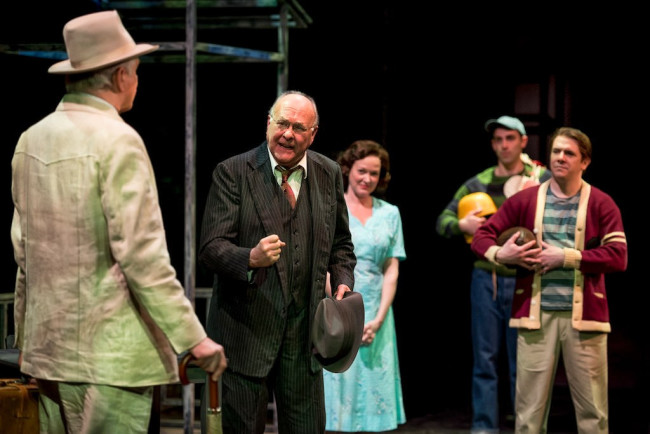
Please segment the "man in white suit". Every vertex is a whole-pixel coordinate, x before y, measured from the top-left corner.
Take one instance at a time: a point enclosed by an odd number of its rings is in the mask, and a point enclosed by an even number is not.
[[[123,121],[119,114],[131,109],[137,91],[139,56],[155,51],[159,46],[134,43],[115,10],[84,15],[67,22],[63,32],[69,59],[50,66],[49,73],[66,75],[66,93],[56,110],[21,134],[12,161],[12,194],[15,207],[11,233],[18,270],[15,292],[15,329],[21,372],[36,379],[41,395],[39,413],[41,432],[54,433],[147,433],[155,385],[178,382],[177,354],[190,350],[198,364],[217,380],[227,366],[223,347],[208,338],[170,263],[153,170],[144,144],[138,133]]]

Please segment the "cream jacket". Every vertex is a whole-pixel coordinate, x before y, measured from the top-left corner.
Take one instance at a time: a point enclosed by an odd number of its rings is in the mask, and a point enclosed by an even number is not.
[[[21,134],[12,161],[12,191],[14,210],[11,234],[18,269],[15,292],[15,322],[16,346],[23,351],[22,372],[34,377],[58,381],[79,382],[125,386],[146,386],[178,381],[177,354],[199,343],[206,334],[170,263],[153,170],[142,139],[107,102],[88,94],[66,94],[55,111]]]

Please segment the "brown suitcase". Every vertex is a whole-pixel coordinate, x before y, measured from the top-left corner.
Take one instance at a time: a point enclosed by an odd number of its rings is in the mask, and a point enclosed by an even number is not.
[[[0,431],[4,434],[39,434],[38,403],[39,398],[37,385],[29,383],[17,378],[10,379],[0,379]]]

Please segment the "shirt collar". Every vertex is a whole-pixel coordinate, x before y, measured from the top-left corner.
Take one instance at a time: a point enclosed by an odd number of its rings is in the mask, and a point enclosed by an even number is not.
[[[70,102],[88,105],[92,106],[97,109],[102,110],[109,110],[113,112],[119,116],[119,113],[115,107],[110,103],[104,99],[92,94],[84,92],[69,92],[64,95],[62,102]]]
[[[96,101],[96,102],[106,104],[104,105],[110,106],[113,110],[117,111],[117,109],[110,103],[106,100],[96,95],[84,92],[78,92],[80,93],[86,97]]]
[[[303,178],[307,178],[307,154],[306,151],[302,158],[296,166],[301,166],[303,169]],[[267,148],[273,171],[274,170],[275,172],[277,166],[279,165],[273,156],[268,147]],[[280,165],[282,168],[283,166]]]

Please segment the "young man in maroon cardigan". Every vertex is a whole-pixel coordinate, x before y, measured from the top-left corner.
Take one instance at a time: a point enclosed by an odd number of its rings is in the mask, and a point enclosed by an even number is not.
[[[623,271],[627,268],[627,245],[620,211],[611,197],[582,179],[582,175],[590,163],[592,147],[589,137],[575,128],[558,128],[551,139],[550,166],[552,178],[538,186],[523,190],[506,200],[502,206],[474,235],[471,248],[476,254],[493,262],[518,266],[517,280],[510,326],[518,328],[517,374],[515,407],[516,417],[515,432],[546,432],[553,381],[560,352],[566,370],[580,432],[608,433],[607,354],[607,333],[611,331],[604,273]],[[518,234],[513,234],[501,247],[497,243],[497,236],[512,226],[522,226],[534,231],[537,239],[518,246],[516,242]]]

